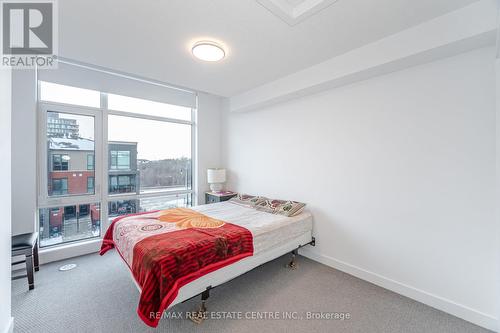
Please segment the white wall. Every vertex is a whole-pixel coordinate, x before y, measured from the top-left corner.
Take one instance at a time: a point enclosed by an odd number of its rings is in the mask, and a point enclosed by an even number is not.
[[[1,69],[0,74],[0,154],[4,163],[0,163],[0,182],[2,185],[0,189],[0,210],[2,213],[2,223],[0,223],[0,263],[2,267],[0,271],[0,332],[7,332],[12,329],[13,321],[11,315],[11,211],[11,167],[10,163],[11,155],[11,70]]]
[[[496,187],[497,227],[497,233],[496,231],[497,239],[498,253],[500,253],[500,55],[497,50],[496,69],[496,131]],[[500,299],[500,276],[498,276],[497,283],[497,291],[498,299]],[[498,331],[500,331],[500,305],[498,308],[498,315],[499,321],[498,326]],[[498,264],[500,267],[500,260]],[[500,47],[498,44],[497,47]]]
[[[36,150],[37,144],[36,105],[36,91],[35,74],[34,70],[15,70],[12,75],[12,107],[13,111],[12,116],[12,217],[12,231],[14,235],[24,233],[33,232],[35,229],[35,216],[37,192],[36,191]]]
[[[386,75],[257,111],[244,113],[224,113],[223,160],[230,173],[230,187],[238,191],[306,202],[314,216],[317,245],[305,253],[313,258],[487,327],[494,328],[499,311],[495,293],[498,274],[498,248],[495,237],[495,102],[494,49],[486,48]]]
[[[209,186],[207,182],[207,168],[221,167],[221,119],[222,101],[221,97],[216,96],[204,93],[199,93],[198,98],[197,129],[198,135],[197,139],[198,161],[198,174],[197,178],[198,184],[198,191],[197,195],[199,204],[205,203],[204,193],[209,190]]]
[[[497,206],[496,214],[497,228],[496,232],[497,238],[498,253],[500,253],[500,0],[496,0],[497,10],[497,31],[496,54],[496,208]],[[497,289],[496,294],[498,299],[500,300],[500,275],[497,278]],[[498,325],[497,331],[500,331],[500,304],[497,309]],[[500,268],[500,261],[498,261],[498,265]]]

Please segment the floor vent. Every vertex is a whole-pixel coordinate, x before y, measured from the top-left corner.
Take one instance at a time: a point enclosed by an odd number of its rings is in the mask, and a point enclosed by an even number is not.
[[[66,271],[71,270],[77,267],[77,265],[75,264],[68,264],[61,266],[59,269],[59,271]]]

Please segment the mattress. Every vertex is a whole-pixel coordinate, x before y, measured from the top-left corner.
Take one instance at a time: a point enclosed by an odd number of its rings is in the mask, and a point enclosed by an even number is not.
[[[190,208],[211,217],[241,226],[249,230],[253,234],[254,252],[254,256],[262,252],[281,245],[312,230],[312,214],[306,210],[299,214],[293,217],[288,217],[264,212],[251,208],[242,206],[229,201],[224,202],[197,206]]]

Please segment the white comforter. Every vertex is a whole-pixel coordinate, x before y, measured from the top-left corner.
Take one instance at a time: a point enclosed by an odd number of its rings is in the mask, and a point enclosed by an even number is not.
[[[278,245],[312,230],[312,215],[307,210],[298,215],[293,217],[287,217],[263,212],[227,201],[225,202],[197,206],[190,208],[211,217],[244,227],[252,233],[254,240],[254,255]]]

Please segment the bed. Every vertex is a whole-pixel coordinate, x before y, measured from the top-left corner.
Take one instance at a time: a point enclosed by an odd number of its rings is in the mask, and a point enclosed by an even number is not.
[[[310,212],[305,210],[294,216],[290,217],[261,211],[248,206],[241,205],[230,201],[192,207],[190,210],[208,217],[217,221],[224,221],[251,233],[250,240],[252,249],[251,253],[243,254],[226,265],[206,272],[201,276],[188,280],[190,281],[176,290],[175,298],[168,301],[168,305],[161,309],[161,312],[179,303],[201,294],[202,304],[199,311],[201,316],[205,309],[204,301],[209,297],[209,290],[253,269],[260,265],[291,252],[295,255],[298,248],[309,244],[314,245],[314,238],[312,234],[312,216]],[[112,247],[115,247],[129,269],[133,273],[133,256],[127,248],[131,248],[130,240],[126,238],[120,241],[119,236],[123,233],[118,219],[109,227],[115,230]],[[145,323],[154,327],[158,324],[158,320],[150,321],[138,310],[138,314]],[[143,291],[136,275],[131,274],[133,281],[141,293]],[[107,252],[108,248],[101,252]],[[137,220],[141,219],[140,215]]]

